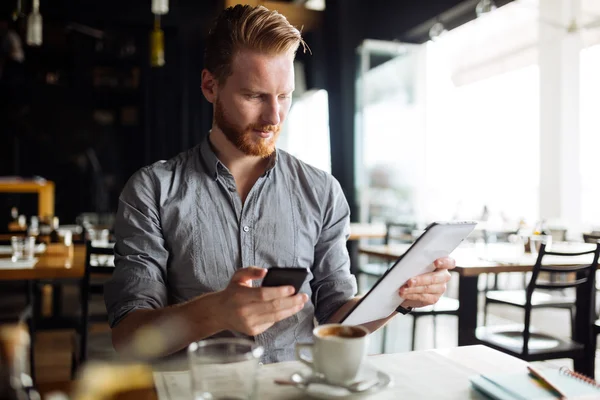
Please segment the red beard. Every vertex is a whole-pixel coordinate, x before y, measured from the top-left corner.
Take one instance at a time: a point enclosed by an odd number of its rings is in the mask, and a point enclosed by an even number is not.
[[[225,113],[221,102],[217,99],[215,106],[215,120],[216,124],[226,136],[228,140],[232,143],[242,152],[247,155],[254,156],[259,156],[263,158],[268,158],[275,150],[276,142],[279,136],[281,127],[277,125],[250,124],[244,129],[237,126],[229,120]],[[253,131],[256,130],[266,132],[273,132],[272,137],[265,139],[258,137]]]

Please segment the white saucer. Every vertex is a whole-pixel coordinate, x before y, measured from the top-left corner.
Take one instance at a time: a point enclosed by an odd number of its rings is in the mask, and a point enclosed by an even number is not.
[[[386,373],[366,364],[359,373],[355,381],[368,381],[376,379],[377,383],[368,390],[356,393],[339,386],[329,385],[327,383],[318,381],[304,386],[300,385],[294,386],[312,398],[329,400],[334,399],[348,400],[353,399],[358,399],[375,394],[387,388],[392,385],[392,378]],[[310,381],[313,376],[312,371],[303,370],[295,373],[301,375],[306,381]]]

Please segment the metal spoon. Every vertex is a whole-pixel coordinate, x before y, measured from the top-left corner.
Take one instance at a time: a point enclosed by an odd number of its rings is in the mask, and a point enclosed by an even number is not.
[[[356,393],[364,392],[372,388],[380,382],[376,379],[354,382],[348,385],[333,384],[322,378],[316,377],[305,378],[300,373],[294,373],[289,380],[276,379],[274,383],[281,385],[286,385],[295,386],[302,389],[306,389],[310,384],[317,383],[342,388],[348,390],[349,392]]]

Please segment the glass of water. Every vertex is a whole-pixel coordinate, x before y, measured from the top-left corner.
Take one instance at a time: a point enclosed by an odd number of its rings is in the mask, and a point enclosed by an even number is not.
[[[548,247],[550,247],[552,242],[552,237],[549,235],[534,235],[530,236],[530,241],[531,253],[535,256],[539,255],[540,248],[542,243],[546,245]]]
[[[224,338],[222,339],[208,339],[190,344],[188,348],[188,354],[191,376],[192,396],[193,400],[247,400],[254,399],[257,387],[256,383],[260,358],[264,351],[262,347],[247,339],[239,338]]]
[[[32,236],[28,237],[21,237],[13,236],[11,237],[12,255],[12,261],[28,260],[32,260],[35,255],[35,242],[36,238]]]

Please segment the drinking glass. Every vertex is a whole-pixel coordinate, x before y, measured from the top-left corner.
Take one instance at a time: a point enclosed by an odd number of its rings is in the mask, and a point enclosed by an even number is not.
[[[12,257],[12,261],[27,260],[33,260],[35,253],[35,237],[20,237],[15,236],[11,237]]]
[[[110,233],[108,229],[94,228],[89,228],[88,233],[89,237],[92,242],[93,246],[98,247],[106,247],[109,243]]]
[[[259,365],[259,360],[265,350],[248,339],[238,338],[224,338],[220,339],[209,339],[189,344],[188,353],[191,375],[192,396],[193,400],[247,400],[255,398],[256,388],[256,381]]]
[[[552,242],[552,237],[549,235],[534,235],[530,236],[530,241],[531,253],[536,257],[539,253],[540,248],[542,243],[546,245],[546,248],[550,246]]]

